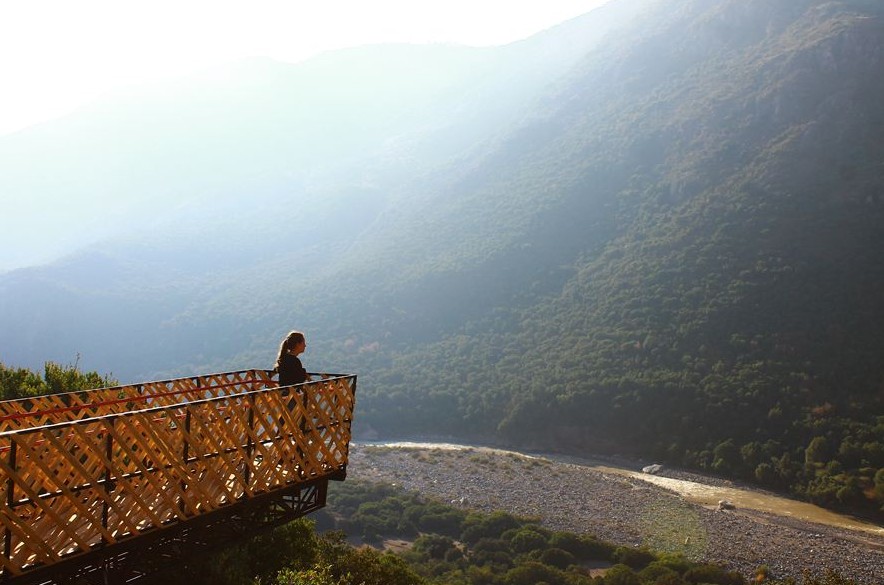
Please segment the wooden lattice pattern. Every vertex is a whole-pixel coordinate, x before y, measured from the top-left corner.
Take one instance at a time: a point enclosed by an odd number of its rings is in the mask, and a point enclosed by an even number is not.
[[[287,486],[339,473],[347,464],[356,376],[319,374],[313,376],[316,381],[280,389],[267,370],[244,371],[0,402],[0,527],[4,536],[1,562],[4,575],[18,575],[32,567],[54,563],[73,555],[116,543]]]

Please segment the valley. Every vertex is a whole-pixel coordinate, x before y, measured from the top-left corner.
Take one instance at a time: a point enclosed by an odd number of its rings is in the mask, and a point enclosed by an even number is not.
[[[591,534],[620,545],[643,546],[666,552],[682,553],[689,559],[720,562],[750,578],[758,567],[765,564],[774,576],[800,578],[804,568],[818,575],[830,568],[861,583],[877,583],[877,576],[884,574],[884,528],[759,491],[736,487],[719,479],[689,474],[680,478],[639,474],[640,463],[630,467],[588,458],[531,455],[482,447],[433,443],[356,443],[351,449],[348,479],[391,482],[429,497],[467,508],[485,511],[502,510],[523,516],[538,517],[550,528]],[[718,510],[716,497],[724,495],[735,500],[735,510]],[[798,505],[802,516],[785,505]]]

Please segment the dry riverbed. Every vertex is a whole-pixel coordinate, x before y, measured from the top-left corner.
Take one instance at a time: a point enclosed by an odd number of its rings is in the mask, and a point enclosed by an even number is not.
[[[829,567],[864,584],[884,584],[884,535],[873,530],[839,528],[747,508],[723,511],[685,499],[674,491],[622,472],[582,463],[474,447],[440,446],[378,446],[355,444],[351,446],[348,478],[391,483],[466,508],[486,511],[503,510],[522,516],[538,517],[550,528],[594,535],[620,545],[638,546],[645,545],[657,550],[683,553],[694,560],[719,562],[750,577],[758,566],[767,564],[774,576],[800,578],[803,567],[818,575]]]

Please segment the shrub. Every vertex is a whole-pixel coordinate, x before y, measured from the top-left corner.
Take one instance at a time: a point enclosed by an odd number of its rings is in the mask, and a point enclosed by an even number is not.
[[[555,548],[550,548],[543,551],[540,557],[540,561],[544,563],[561,569],[565,569],[570,565],[576,563],[576,558],[570,553],[561,549]]]
[[[552,585],[563,583],[563,577],[561,573],[553,568],[535,561],[529,561],[518,566],[510,570],[504,575],[503,582],[506,585],[536,585],[542,582],[546,582]]]
[[[579,555],[582,559],[591,560],[612,561],[614,552],[616,548],[614,545],[597,539],[591,536],[581,536],[582,555]]]
[[[642,585],[639,576],[629,567],[623,564],[616,564],[607,571],[604,577],[604,585]]]
[[[642,569],[650,563],[656,560],[656,556],[649,551],[643,548],[633,548],[621,546],[615,549],[612,557],[615,562],[626,565],[634,569]]]
[[[566,551],[579,558],[586,558],[585,552],[587,548],[585,545],[585,541],[575,534],[563,532],[555,532],[549,539],[547,544],[551,547],[558,548]]]
[[[456,546],[451,538],[444,536],[431,534],[421,536],[416,539],[413,546],[413,550],[420,553],[425,553],[428,557],[436,559],[444,559],[451,548],[456,550]]]
[[[685,572],[684,579],[690,583],[699,584],[722,585],[745,585],[746,581],[739,573],[727,571],[721,567],[714,565],[703,565],[694,567]]]
[[[510,541],[513,551],[522,553],[534,550],[545,548],[547,544],[546,538],[541,534],[533,530],[527,529],[521,529],[515,533]]]
[[[643,569],[638,575],[643,582],[652,583],[655,585],[686,585],[686,582],[677,571],[658,562],[653,562]]]
[[[524,523],[515,517],[504,512],[497,511],[490,514],[484,514],[472,513],[467,515],[463,522],[464,528],[460,536],[460,540],[471,545],[477,542],[482,538],[487,537],[498,537],[508,530],[521,527]]]

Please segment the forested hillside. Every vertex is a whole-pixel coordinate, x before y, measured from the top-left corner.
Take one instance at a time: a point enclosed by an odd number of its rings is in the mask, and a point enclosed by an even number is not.
[[[527,122],[468,176],[473,216],[437,221],[445,235],[411,236],[453,241],[444,251],[472,268],[455,275],[439,269],[414,289],[414,303],[439,294],[431,309],[448,330],[443,340],[391,351],[389,365],[376,361],[378,399],[364,402],[374,429],[471,433],[544,448],[630,450],[794,490],[827,505],[880,506],[884,479],[884,371],[881,366],[884,274],[879,250],[884,249],[882,169],[884,124],[880,11],[860,3],[679,2],[678,9],[646,17],[655,24],[589,57],[544,103],[545,116]],[[426,311],[403,311],[396,323],[419,341],[424,334]],[[500,241],[530,204],[541,206],[508,243]],[[457,308],[468,302],[478,315],[455,328]],[[493,172],[501,166],[514,171],[501,181]],[[505,200],[505,217],[492,213]]]
[[[371,139],[316,163],[283,157],[237,186],[249,196],[230,195],[220,209],[208,198],[197,200],[194,214],[169,215],[161,229],[139,232],[54,265],[0,275],[0,359],[8,363],[64,358],[64,352],[96,356],[87,366],[125,378],[271,364],[280,335],[294,326],[307,330],[311,347],[303,359],[312,370],[355,371],[360,375],[357,433],[363,436],[450,435],[546,449],[631,452],[787,489],[822,503],[879,513],[884,500],[884,279],[884,141],[884,7],[865,0],[619,0],[572,23],[494,53],[459,54],[457,73],[416,93],[398,86],[383,94],[384,116],[338,117],[337,137],[369,125]],[[236,159],[210,158],[220,170]]]

